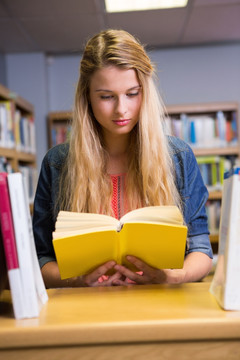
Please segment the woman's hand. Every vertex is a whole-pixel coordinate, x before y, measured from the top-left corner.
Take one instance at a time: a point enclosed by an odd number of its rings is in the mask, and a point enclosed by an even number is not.
[[[136,284],[180,284],[186,282],[191,282],[200,280],[208,274],[211,269],[212,265],[212,261],[206,254],[199,252],[194,252],[187,255],[185,259],[183,269],[163,269],[159,270],[150,266],[141,260],[133,256],[126,256],[127,260],[134,265],[141,273],[141,274],[134,272],[123,266],[119,265],[115,265],[114,268],[117,272],[122,274],[127,280],[118,279],[114,279],[112,283],[114,285],[129,285],[128,279]]]
[[[163,269],[159,270],[150,266],[141,260],[133,256],[127,256],[127,260],[135,266],[139,271],[137,273],[132,271],[124,266],[119,265],[115,265],[115,270],[120,273],[125,277],[131,281],[116,279],[113,280],[113,285],[129,285],[129,283],[142,284],[162,284],[166,283],[173,284],[185,282],[184,281],[186,273],[184,269],[178,269],[174,270],[168,269]]]
[[[110,261],[102,265],[97,268],[92,272],[81,277],[82,281],[82,286],[89,286],[93,287],[102,286],[110,286],[115,285],[116,280],[117,281],[123,281],[125,278],[123,274],[117,271],[112,275],[110,276],[105,276],[105,274],[110,270],[115,268],[116,262],[112,261]]]
[[[62,280],[60,274],[57,262],[56,261],[52,261],[45,264],[41,269],[46,288],[70,287],[96,286],[107,286],[116,285],[112,282],[119,280],[123,281],[124,277],[120,272],[116,272],[111,276],[103,276],[112,268],[115,272],[114,267],[117,263],[114,261],[110,261],[100,266],[90,273],[82,276],[74,277]],[[100,282],[99,279],[104,277],[104,280]]]

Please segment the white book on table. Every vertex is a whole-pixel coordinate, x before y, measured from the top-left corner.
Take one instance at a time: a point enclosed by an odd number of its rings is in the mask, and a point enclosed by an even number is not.
[[[43,305],[48,301],[48,297],[45,286],[42,276],[37,256],[34,238],[32,226],[32,222],[29,205],[29,199],[27,186],[25,181],[23,181],[25,196],[25,200],[26,212],[28,219],[28,223],[30,240],[30,244],[32,257],[33,269],[35,284],[38,300],[40,310],[42,306]]]
[[[19,264],[24,294],[24,298],[28,311],[26,317],[32,318],[38,316],[40,311],[41,305],[44,303],[46,296],[40,296],[41,301],[40,302],[38,294],[43,291],[41,283],[39,280],[41,274],[37,267],[36,260],[36,251],[34,247],[33,238],[30,230],[31,226],[30,223],[28,206],[25,188],[23,182],[23,178],[21,173],[13,173],[8,175],[8,182],[13,218],[14,228],[17,247]]]
[[[213,279],[211,284],[210,291],[216,298],[220,305],[226,310],[240,310],[240,167],[235,167],[224,174],[223,190],[220,225],[218,259],[217,264]]]

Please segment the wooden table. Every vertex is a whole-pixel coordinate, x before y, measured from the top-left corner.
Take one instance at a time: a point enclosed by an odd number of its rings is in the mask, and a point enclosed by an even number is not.
[[[210,283],[197,283],[172,286],[158,285],[146,286],[98,288],[63,289],[53,289],[48,291],[49,300],[42,310],[39,319],[15,320],[12,315],[9,299],[9,292],[5,291],[1,297],[0,330],[0,358],[9,360],[16,359],[52,359],[64,359],[68,360],[77,359],[162,359],[166,360],[170,359],[181,360],[185,359],[224,360],[240,359],[240,312],[228,312],[221,309],[212,295],[208,291]]]

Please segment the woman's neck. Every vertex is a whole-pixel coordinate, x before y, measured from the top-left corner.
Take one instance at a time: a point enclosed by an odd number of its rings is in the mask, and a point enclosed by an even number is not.
[[[107,170],[108,174],[117,174],[126,173],[128,169],[128,147],[129,143],[128,139],[120,139],[114,138],[116,139],[112,139],[106,143],[106,149],[109,155],[107,167]]]
[[[126,154],[129,146],[129,136],[123,136],[119,137],[112,137],[108,139],[105,139],[105,143],[106,149],[110,157],[118,157],[123,155]]]

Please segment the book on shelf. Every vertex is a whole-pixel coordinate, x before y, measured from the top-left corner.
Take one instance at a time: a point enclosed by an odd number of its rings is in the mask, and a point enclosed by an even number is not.
[[[208,190],[221,190],[222,188],[224,171],[225,169],[225,159],[224,157],[216,156],[197,156],[196,158],[203,180],[205,184],[208,188]]]
[[[48,298],[38,262],[32,230],[32,225],[28,203],[27,194],[23,179],[22,174],[18,173],[6,174],[8,173],[0,173],[1,185],[1,204],[0,208],[1,222],[1,229],[9,280],[9,284],[11,292],[14,314],[17,319],[37,317],[39,315],[41,308]]]
[[[210,291],[216,298],[221,307],[222,307],[226,310],[240,310],[240,288],[239,284],[240,264],[240,236],[239,238],[240,230],[240,167],[236,166],[231,170],[224,174],[223,194],[222,201],[220,224],[218,258],[216,268],[213,279],[211,283]]]
[[[35,193],[37,185],[38,177],[38,169],[33,166],[23,165],[19,165],[19,171],[23,176],[24,180],[24,184],[26,185],[28,195],[29,203],[32,204],[34,200]]]
[[[18,123],[19,127],[19,132],[20,138],[18,144],[18,148],[22,151],[29,153],[35,154],[36,150],[35,137],[35,127],[33,117],[29,115],[28,116],[24,116],[20,113],[20,118]]]
[[[14,137],[14,129],[13,110],[13,106],[12,102],[8,101],[2,101],[4,100],[0,101],[0,146],[3,147],[9,148],[13,148],[15,144]]]
[[[67,123],[63,125],[61,124],[56,124],[52,127],[51,132],[51,138],[52,146],[54,146],[63,143],[67,141],[70,135],[71,129],[71,125]]]
[[[53,244],[62,280],[63,279],[78,276],[90,272],[95,268],[110,260],[115,260],[118,264],[122,264],[133,269],[126,259],[126,255],[133,255],[141,259],[150,265],[156,268],[182,268],[184,260],[187,232],[187,228],[183,223],[183,218],[181,213],[176,206],[154,206],[133,210],[126,214],[119,220],[107,215],[87,213],[79,213],[64,211],[59,212],[53,234]]]
[[[208,156],[197,156],[196,159],[202,176],[203,180],[209,191],[217,191],[222,190],[224,176],[224,172],[228,171],[235,165],[236,156],[232,157],[220,156],[212,156],[206,155]]]
[[[209,201],[209,199],[206,204],[206,211],[208,218],[208,223],[209,231],[211,235],[218,235],[219,231],[220,218],[221,214],[221,201],[219,200],[213,200]]]
[[[0,156],[0,172],[5,172],[9,173],[13,172],[13,168],[12,168],[11,164],[6,157],[2,156]]]

